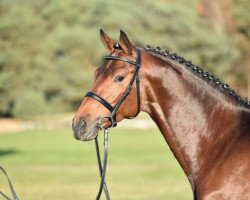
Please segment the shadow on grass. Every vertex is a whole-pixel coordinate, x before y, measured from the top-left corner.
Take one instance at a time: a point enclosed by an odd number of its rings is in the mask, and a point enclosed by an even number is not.
[[[17,154],[20,152],[15,149],[0,149],[0,157],[5,156],[7,156]]]

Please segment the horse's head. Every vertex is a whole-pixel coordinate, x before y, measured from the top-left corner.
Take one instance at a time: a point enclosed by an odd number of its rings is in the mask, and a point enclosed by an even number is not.
[[[72,126],[74,133],[74,137],[77,139],[86,141],[94,139],[97,135],[100,128],[106,128],[115,126],[117,121],[118,122],[126,118],[130,118],[136,116],[140,110],[139,78],[140,59],[141,51],[134,47],[126,35],[122,30],[120,33],[120,42],[118,43],[106,35],[101,29],[100,33],[102,41],[106,49],[109,51],[110,55],[106,57],[104,63],[95,71],[95,81],[91,91],[87,93],[78,110],[73,120]]]

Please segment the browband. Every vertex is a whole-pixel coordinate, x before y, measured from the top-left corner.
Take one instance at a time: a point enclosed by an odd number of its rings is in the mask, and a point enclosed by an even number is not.
[[[106,60],[117,60],[129,63],[136,66],[137,63],[133,61],[128,59],[115,56],[106,56],[106,58],[105,56]]]

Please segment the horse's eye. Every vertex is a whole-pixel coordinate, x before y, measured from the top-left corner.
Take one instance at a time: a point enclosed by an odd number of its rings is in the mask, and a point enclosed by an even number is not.
[[[115,82],[122,82],[124,79],[124,77],[122,76],[117,76],[114,81]]]

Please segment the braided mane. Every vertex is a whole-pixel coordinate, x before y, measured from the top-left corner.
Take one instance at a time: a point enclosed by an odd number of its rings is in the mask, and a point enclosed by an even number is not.
[[[243,106],[249,109],[250,107],[250,101],[245,98],[243,98],[232,89],[230,87],[228,84],[222,82],[220,79],[206,71],[201,67],[197,65],[194,65],[189,59],[188,61],[184,58],[180,56],[176,53],[170,53],[168,50],[162,51],[160,47],[153,48],[149,45],[147,45],[144,49],[149,52],[155,53],[165,58],[167,58],[184,66],[191,71],[197,76],[201,78],[208,83],[213,86],[216,87],[222,91],[235,100]]]

